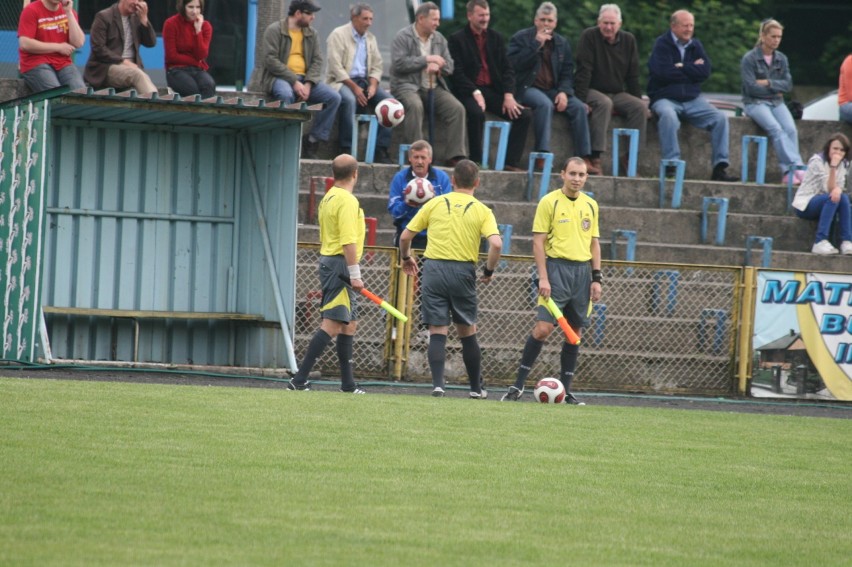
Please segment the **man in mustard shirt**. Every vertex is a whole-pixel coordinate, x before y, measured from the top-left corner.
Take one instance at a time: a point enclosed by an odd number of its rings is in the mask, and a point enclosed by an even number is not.
[[[428,326],[430,336],[427,355],[433,382],[433,397],[444,397],[444,373],[447,335],[451,318],[462,344],[462,355],[470,383],[470,398],[485,399],[488,393],[482,388],[481,371],[481,353],[476,333],[477,306],[476,271],[481,236],[489,241],[489,251],[480,282],[489,283],[501,254],[502,242],[493,211],[474,197],[475,190],[479,185],[479,169],[471,160],[462,160],[455,167],[452,179],[454,191],[435,197],[426,203],[408,224],[400,237],[400,251],[404,272],[411,277],[417,274],[417,262],[411,251],[411,243],[414,237],[423,230],[429,230],[420,282],[421,300],[421,323]]]
[[[599,300],[602,294],[601,279],[601,257],[599,239],[599,212],[597,202],[582,192],[588,175],[583,158],[571,157],[561,172],[563,183],[562,189],[548,193],[538,204],[533,225],[533,251],[538,274],[539,295],[536,322],[525,344],[515,383],[500,401],[518,401],[523,393],[525,381],[545,342],[557,323],[545,305],[550,296],[563,312],[571,326],[582,336],[582,329],[588,326],[591,303]],[[565,403],[584,405],[570,392],[580,347],[566,342],[562,344],[560,378],[566,389]]]
[[[318,205],[318,216],[321,244],[319,266],[319,276],[322,290],[321,325],[312,338],[298,371],[289,382],[288,388],[292,390],[310,390],[310,383],[307,379],[312,367],[335,336],[341,375],[341,391],[358,394],[366,393],[354,381],[352,365],[353,337],[357,328],[357,293],[364,288],[359,263],[363,251],[365,235],[364,213],[353,193],[358,177],[358,162],[352,155],[342,154],[332,161],[334,184]],[[340,276],[349,277],[351,288],[343,283]]]
[[[321,81],[323,60],[318,33],[311,25],[321,8],[311,0],[291,0],[286,18],[273,22],[264,30],[260,66],[253,74],[249,85],[251,90],[259,90],[276,100],[289,104],[296,102],[305,102],[310,105],[321,104],[325,107],[314,115],[311,130],[303,139],[302,159],[318,159],[319,141],[327,142],[341,102],[340,93]]]

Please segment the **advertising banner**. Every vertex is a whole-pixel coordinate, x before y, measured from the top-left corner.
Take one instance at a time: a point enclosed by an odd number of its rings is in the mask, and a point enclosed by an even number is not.
[[[852,400],[852,275],[788,272],[760,271],[758,275],[753,343],[754,355],[751,394],[756,397],[786,397],[812,399]]]

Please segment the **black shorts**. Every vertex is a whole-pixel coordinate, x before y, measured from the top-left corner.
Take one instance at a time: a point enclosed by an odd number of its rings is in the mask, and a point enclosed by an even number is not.
[[[451,322],[464,325],[472,325],[476,324],[478,301],[476,287],[476,276],[475,265],[471,262],[425,259],[421,275],[421,321],[424,325],[439,326],[447,326]]]

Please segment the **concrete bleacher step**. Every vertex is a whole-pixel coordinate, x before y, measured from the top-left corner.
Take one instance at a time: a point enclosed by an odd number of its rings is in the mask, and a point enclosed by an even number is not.
[[[745,241],[727,246],[671,243],[667,242],[648,242],[640,239],[637,243],[634,261],[643,262],[685,264],[720,266],[740,266],[745,264]],[[808,250],[790,251],[773,248],[770,267],[775,269],[838,272],[847,273],[852,272],[852,256],[821,256],[810,253],[810,239],[802,246]],[[528,256],[532,254],[532,237],[520,235],[516,232],[512,239],[512,254]],[[298,240],[302,242],[318,242],[319,234],[318,225],[300,225]],[[380,228],[377,232],[377,246],[391,246],[395,232],[393,228],[384,229]],[[611,240],[607,232],[603,231],[601,240],[602,258],[607,261],[612,258]],[[620,239],[616,244],[615,260],[626,260],[626,243]],[[752,247],[750,265],[761,265],[762,251],[760,247]]]
[[[786,202],[787,186],[778,183],[761,185],[753,183],[722,183],[699,179],[687,179],[684,183],[681,209],[700,210],[704,196],[730,198],[730,212],[788,215]],[[591,192],[602,207],[659,208],[659,179],[655,177],[624,178],[603,175],[590,177],[585,189]],[[521,173],[487,171],[482,172],[482,181],[476,197],[484,201],[526,203],[527,174]],[[355,193],[361,198],[373,195],[387,197],[391,180],[399,170],[398,166],[362,164],[359,170],[359,182]],[[312,176],[330,176],[330,167],[327,162],[303,159],[300,182],[303,193],[307,191]],[[666,206],[670,205],[673,181],[669,180],[666,186]],[[538,188],[540,173],[534,179],[533,203],[537,202]],[[551,178],[550,189],[559,188],[561,181],[555,173]]]
[[[637,231],[636,261],[713,265],[743,265],[745,261],[746,237],[753,236],[773,237],[772,268],[846,272],[852,271],[852,257],[818,256],[810,252],[816,223],[799,219],[787,210],[787,187],[779,184],[723,183],[688,179],[684,185],[681,208],[670,209],[672,181],[667,182],[665,208],[659,208],[659,180],[646,178],[618,178],[599,176],[590,179],[586,188],[593,192],[601,207],[601,242],[603,259],[613,258],[611,249],[612,231],[620,229]],[[482,171],[482,187],[476,195],[492,208],[499,223],[513,225],[511,254],[532,255],[531,229],[536,203],[525,200],[527,176],[521,173]],[[388,165],[363,165],[360,170],[360,181],[356,192],[367,215],[378,219],[377,245],[392,246],[394,231],[387,209],[387,198],[390,181],[400,168]],[[314,216],[309,215],[309,187],[311,175],[325,176],[328,172],[328,162],[302,161],[300,199],[300,240],[315,242],[318,235]],[[717,211],[713,207],[708,216],[707,244],[700,243],[701,203],[708,197],[726,197],[729,201],[725,238],[722,246],[715,245]],[[626,259],[624,239],[617,239],[614,259]],[[749,264],[758,265],[762,262],[762,248],[754,247]],[[323,191],[321,183],[313,201],[318,203]],[[554,187],[558,185],[558,177],[554,176]]]

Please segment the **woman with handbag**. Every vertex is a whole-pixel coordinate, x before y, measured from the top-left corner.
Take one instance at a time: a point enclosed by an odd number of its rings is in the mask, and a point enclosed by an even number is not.
[[[742,91],[745,113],[769,134],[784,176],[782,181],[787,184],[790,167],[803,164],[799,148],[797,129],[793,118],[784,100],[784,95],[792,90],[792,80],[786,56],[778,50],[783,32],[783,27],[777,20],[769,19],[761,22],[758,41],[755,47],[744,55],[741,62]],[[800,184],[804,176],[804,171],[796,170],[794,174],[794,184]]]

